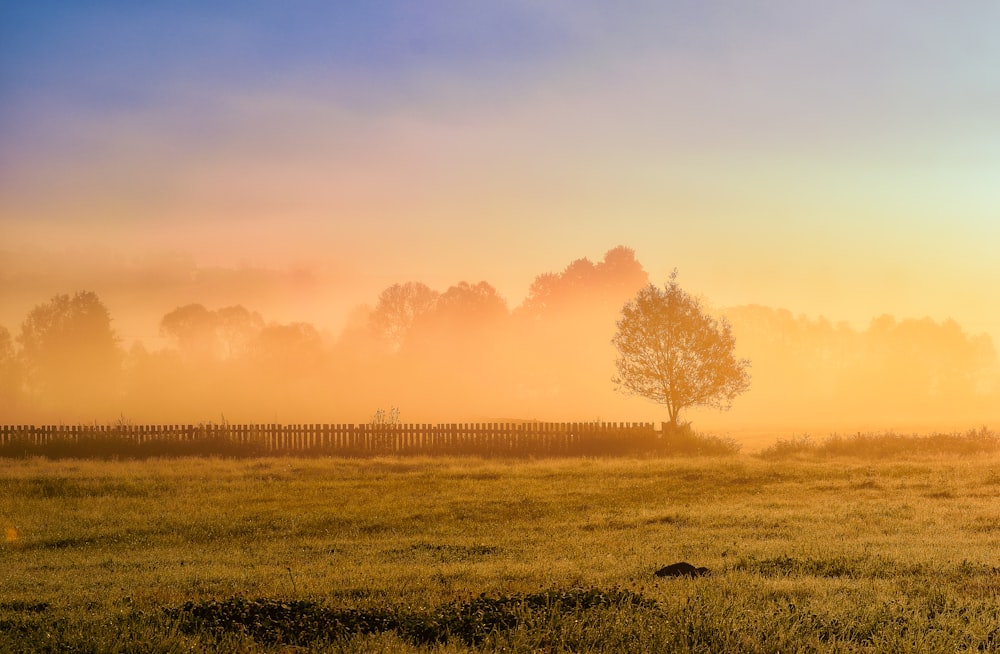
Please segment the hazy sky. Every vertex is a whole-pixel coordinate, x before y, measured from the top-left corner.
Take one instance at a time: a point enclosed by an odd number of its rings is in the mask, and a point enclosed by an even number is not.
[[[680,268],[682,284],[720,306],[757,303],[864,324],[878,314],[956,319],[967,331],[1000,334],[1000,87],[1000,2],[980,1],[692,1],[604,2],[574,0],[265,2],[38,2],[2,3],[0,15],[0,251],[38,246],[131,253],[183,249],[205,263],[261,262],[278,267],[302,262],[337,269],[342,284],[370,298],[388,282],[418,279],[440,288],[463,279],[492,282],[512,305],[519,303],[534,275],[621,244],[632,247],[655,281]]]

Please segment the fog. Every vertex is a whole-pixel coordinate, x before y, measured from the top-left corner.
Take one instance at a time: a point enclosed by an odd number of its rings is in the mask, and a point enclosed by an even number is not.
[[[0,380],[0,423],[155,422],[367,422],[377,410],[397,409],[402,422],[667,420],[663,407],[614,391],[615,349],[611,344],[622,305],[651,279],[631,248],[615,247],[595,262],[583,257],[540,273],[513,303],[488,280],[468,279],[437,287],[419,279],[400,279],[374,290],[352,283],[337,269],[203,266],[186,254],[159,254],[127,259],[111,255],[31,252],[6,252],[0,264]],[[875,316],[862,328],[827,317],[798,315],[789,309],[746,305],[716,309],[733,326],[738,356],[751,359],[752,386],[726,413],[691,409],[680,416],[698,429],[734,434],[883,429],[959,430],[998,423],[1000,366],[991,336],[967,332],[957,322],[913,316]]]

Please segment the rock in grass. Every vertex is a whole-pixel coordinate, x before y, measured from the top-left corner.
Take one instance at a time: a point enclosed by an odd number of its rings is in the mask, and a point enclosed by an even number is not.
[[[691,577],[697,577],[711,574],[711,571],[705,567],[698,567],[686,562],[678,562],[661,568],[654,573],[656,577],[680,577],[684,576]]]

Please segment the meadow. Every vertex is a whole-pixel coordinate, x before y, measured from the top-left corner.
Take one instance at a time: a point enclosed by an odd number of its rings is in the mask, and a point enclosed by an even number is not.
[[[716,457],[509,459],[426,457],[366,458],[191,458],[118,461],[11,459],[0,461],[0,514],[5,534],[0,550],[0,651],[101,652],[279,651],[392,652],[532,651],[679,652],[944,652],[1000,650],[1000,459],[995,452],[852,457],[797,442],[763,452]],[[708,577],[655,578],[657,568],[679,560],[710,568]]]

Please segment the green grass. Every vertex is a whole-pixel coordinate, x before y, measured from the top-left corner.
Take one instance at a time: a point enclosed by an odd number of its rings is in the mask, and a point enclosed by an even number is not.
[[[558,651],[941,652],[1000,649],[1000,513],[1000,481],[996,457],[922,456],[901,460],[808,459],[768,460],[749,456],[679,459],[570,459],[523,461],[433,458],[92,461],[6,460],[0,482],[0,651],[286,651],[293,645],[305,651]],[[713,575],[694,579],[658,579],[652,571],[681,559],[711,568]]]

